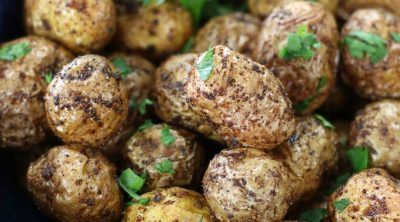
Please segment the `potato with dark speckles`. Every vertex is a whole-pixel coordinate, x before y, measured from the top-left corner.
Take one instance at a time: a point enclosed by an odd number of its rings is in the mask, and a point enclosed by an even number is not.
[[[28,189],[40,209],[49,215],[62,222],[74,222],[78,221],[87,222],[96,221],[113,222],[119,218],[122,208],[122,195],[116,181],[116,170],[113,164],[108,161],[100,152],[75,145],[59,146],[51,149],[30,165],[27,174],[27,183]]]
[[[53,80],[47,89],[46,102],[47,119],[51,129],[59,137],[66,143],[77,143],[93,147],[97,147],[105,143],[122,125],[126,119],[128,111],[128,102],[126,90],[121,78],[116,69],[108,60],[100,56],[92,55],[86,55],[73,60],[70,64],[64,67],[61,71]]]
[[[345,13],[345,18],[352,14],[355,11],[359,9],[368,8],[383,8],[391,11],[396,14],[400,16],[400,0],[340,0],[339,9],[340,12]]]
[[[234,147],[253,147],[265,149],[271,149],[285,140],[291,135],[295,127],[294,113],[290,101],[286,95],[283,87],[279,80],[274,77],[265,67],[238,53],[231,50],[227,47],[223,46],[217,46],[211,49],[212,57],[211,70],[207,78],[201,77],[198,67],[207,53],[203,53],[197,60],[195,65],[190,73],[184,89],[187,99],[193,111],[202,117],[229,146]]]

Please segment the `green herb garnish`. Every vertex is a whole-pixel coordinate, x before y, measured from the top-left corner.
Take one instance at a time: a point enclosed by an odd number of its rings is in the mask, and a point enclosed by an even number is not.
[[[307,60],[311,59],[315,54],[314,49],[319,48],[320,44],[313,33],[308,33],[308,26],[303,25],[298,28],[297,33],[290,33],[288,36],[286,45],[280,49],[279,53],[279,57],[288,60],[298,58],[303,58]]]
[[[175,138],[171,132],[170,131],[168,125],[164,124],[161,132],[161,138],[162,144],[167,145],[165,146],[169,146],[175,142]]]
[[[317,87],[317,93],[320,93],[321,89],[326,86],[327,82],[328,84],[328,79],[326,75],[323,75],[320,79],[318,84]]]
[[[146,107],[150,105],[153,105],[154,103],[153,101],[147,98],[145,99],[141,102],[140,103],[138,107],[140,115],[144,115],[148,112],[147,111]]]
[[[354,147],[346,152],[346,154],[351,163],[352,166],[355,172],[359,172],[368,168],[369,157],[369,153],[367,148],[363,147]]]
[[[155,164],[155,168],[158,172],[162,173],[175,174],[175,170],[173,168],[173,164],[170,160],[166,159],[164,159],[161,163],[157,163]]]
[[[0,48],[0,60],[11,61],[13,61],[23,57],[29,53],[32,50],[29,43],[27,42],[20,42],[22,43],[18,43],[4,46]]]
[[[213,60],[214,52],[213,48],[210,48],[209,50],[201,55],[197,64],[196,65],[197,71],[198,69],[200,79],[204,81],[208,80],[208,79],[212,72],[213,64]]]
[[[141,0],[143,1],[143,5],[145,6],[154,5],[152,4],[156,5],[160,5],[164,3],[165,3],[166,0]]]
[[[186,53],[190,52],[190,51],[192,48],[194,44],[194,40],[195,40],[193,36],[191,36],[187,41],[181,50],[180,53]]]
[[[315,99],[316,97],[317,96],[313,96],[301,102],[294,104],[293,107],[298,113],[303,113]]]
[[[146,205],[149,201],[149,199],[140,197],[137,193],[141,190],[145,183],[146,178],[142,176],[138,176],[132,169],[128,168],[121,173],[121,174],[118,180],[118,182],[122,189],[132,198],[139,203],[143,205]],[[132,204],[132,202],[128,202],[128,204]]]
[[[320,208],[316,208],[305,212],[300,215],[300,221],[313,222],[319,222],[323,221],[323,220],[327,215],[327,210],[325,209]]]
[[[198,27],[200,23],[202,15],[202,11],[204,6],[207,1],[208,0],[179,0],[180,4],[189,11],[190,11],[193,19],[194,25],[196,27]]]
[[[131,67],[128,66],[124,58],[122,57],[116,57],[112,62],[114,66],[118,69],[122,77],[125,78],[129,75],[132,71]]]
[[[317,114],[314,115],[315,119],[316,119],[326,128],[331,129],[335,129],[335,127],[327,120],[321,115]]]
[[[391,36],[393,40],[397,43],[400,43],[400,33],[391,33]]]
[[[53,79],[53,74],[50,72],[48,72],[44,74],[44,78],[47,83],[50,84]]]
[[[327,190],[326,195],[330,195],[335,192],[338,188],[345,184],[351,176],[351,173],[346,173],[337,177],[334,183],[330,184],[329,188]]]
[[[153,126],[155,124],[151,121],[153,120],[147,119],[149,120],[145,120],[145,122],[137,129],[140,131],[142,131],[149,128]]]
[[[350,203],[350,200],[347,198],[343,199],[342,199],[334,202],[335,209],[340,213],[341,213],[347,208]]]

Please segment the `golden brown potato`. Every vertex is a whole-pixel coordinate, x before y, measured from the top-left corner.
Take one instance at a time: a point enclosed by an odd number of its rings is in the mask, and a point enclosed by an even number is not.
[[[330,198],[328,207],[328,211],[331,221],[337,222],[358,221],[400,221],[400,181],[394,178],[387,172],[385,170],[376,168],[377,169],[369,169],[357,174],[350,178],[346,185],[334,193]],[[348,200],[349,204],[340,212],[334,207],[334,202]]]
[[[212,57],[211,69],[210,74],[205,81],[200,75],[198,68],[199,64],[209,52],[204,53],[200,56],[192,70],[189,74],[188,80],[185,86],[185,93],[188,101],[194,112],[201,116],[230,147],[253,147],[267,149],[273,148],[288,138],[294,130],[295,126],[294,114],[291,107],[291,103],[284,92],[282,84],[263,66],[238,53],[231,50],[227,47],[223,46],[217,46],[211,49]]]
[[[206,51],[210,47],[218,45],[224,45],[236,51],[247,55],[251,55],[252,47],[257,37],[259,31],[260,25],[260,21],[259,19],[248,14],[238,12],[232,14],[216,17],[212,19],[197,33],[194,46],[193,51],[199,53]]]
[[[374,99],[387,98],[400,98],[400,77],[398,74],[400,70],[398,59],[400,52],[400,43],[397,43],[392,39],[391,34],[400,32],[400,18],[385,10],[377,9],[366,9],[356,11],[350,18],[343,28],[342,33],[342,40],[352,31],[362,31],[375,34],[383,38],[386,42],[387,56],[373,65],[370,56],[366,56],[362,59],[357,59],[351,55],[347,43],[342,51],[343,75],[343,79],[363,97]]]
[[[288,3],[275,9],[272,13],[264,22],[253,53],[255,60],[266,66],[283,84],[297,112],[303,114],[308,114],[320,107],[328,96],[330,91],[334,84],[338,50],[338,39],[339,39],[336,22],[331,13],[324,9],[322,5],[309,2],[298,1]],[[301,57],[287,58],[281,57],[282,49],[288,44],[289,35],[297,32],[300,28],[306,26],[308,30],[308,33],[313,33],[320,46],[311,49],[315,54],[308,59]]]
[[[159,5],[154,4],[149,6],[139,8],[137,12],[123,13],[119,14],[118,19],[118,24],[117,41],[121,41],[124,46],[130,50],[144,54],[153,59],[160,59],[180,50],[192,33],[192,19],[190,13],[179,5],[170,2]]]
[[[126,118],[128,111],[128,101],[125,87],[117,71],[110,61],[100,56],[92,55],[86,55],[73,60],[69,65],[65,66],[49,85],[46,96],[46,103],[47,119],[51,129],[59,137],[66,143],[78,143],[93,147],[97,147],[105,143],[122,125]]]
[[[368,8],[384,8],[391,11],[399,16],[400,14],[400,0],[340,0],[339,8],[341,13],[339,14],[343,14],[344,18],[348,18],[348,16],[352,14],[355,11],[359,9]]]
[[[11,61],[0,60],[0,148],[11,147],[19,150],[28,149],[44,140],[48,129],[44,105],[44,95],[46,90],[47,84],[43,77],[46,75],[51,76],[59,71],[63,65],[73,59],[72,54],[54,43],[40,37],[28,36],[4,44],[0,47],[5,47],[20,44],[26,44],[30,50],[24,57]]]
[[[368,105],[356,115],[355,119],[352,124],[348,138],[349,138],[349,147],[362,146],[369,149],[371,157],[370,165],[373,167],[384,168],[397,176],[400,176],[400,142],[399,138],[400,132],[400,102],[393,100],[384,100],[378,102],[372,103]]]
[[[187,131],[158,124],[138,132],[131,137],[123,150],[123,154],[129,162],[129,166],[139,173],[147,172],[148,175],[144,189],[148,191],[157,188],[165,188],[175,186],[185,186],[194,185],[200,182],[202,174],[202,162],[204,154],[203,149],[196,140],[195,135]],[[175,172],[168,172],[160,171],[157,165],[165,161],[172,163],[171,169]],[[166,129],[174,139],[169,145],[164,136]]]
[[[63,222],[90,221],[99,221],[110,222],[114,221],[120,217],[122,205],[122,196],[116,180],[116,169],[106,158],[97,151],[80,147],[76,145],[54,147],[30,165],[27,174],[27,179],[28,189],[34,198],[39,208],[56,219]]]
[[[158,189],[142,195],[143,198],[150,198],[149,204],[145,206],[139,204],[135,204],[127,208],[124,214],[123,222],[155,221],[172,222],[210,222],[214,221],[209,208],[203,196],[193,191],[177,187],[173,187],[168,189]]]
[[[104,0],[100,1],[94,0],[75,0],[71,1],[57,0],[25,0],[25,23],[28,33],[32,33],[38,35],[47,37],[61,43],[70,49],[77,53],[86,53],[102,49],[112,38],[116,29],[116,15],[115,6],[112,0]]]

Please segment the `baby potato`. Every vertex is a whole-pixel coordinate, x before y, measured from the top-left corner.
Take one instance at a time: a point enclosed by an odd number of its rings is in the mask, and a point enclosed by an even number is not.
[[[52,75],[56,73],[67,63],[73,58],[71,53],[52,42],[40,37],[28,36],[1,45],[1,47],[17,46],[25,43],[28,51],[29,52],[21,58],[10,61],[0,59],[0,148],[8,147],[17,150],[23,150],[28,149],[44,140],[49,128],[47,123],[43,97],[46,91],[47,84],[43,77],[52,78]]]
[[[216,46],[200,56],[192,70],[189,74],[188,79],[184,88],[187,100],[194,112],[201,116],[230,147],[252,147],[266,149],[271,149],[285,140],[291,135],[295,127],[294,113],[291,107],[291,103],[285,93],[282,84],[265,67],[238,53],[224,46]],[[209,76],[204,81],[204,75],[200,76],[199,67],[206,55],[211,53],[212,57]]]
[[[210,46],[220,45],[224,45],[236,51],[247,55],[251,55],[251,47],[254,43],[257,37],[258,32],[261,24],[259,19],[248,14],[238,12],[232,14],[221,16],[216,17],[212,19],[197,33],[194,46],[193,51],[199,53],[206,51]]]
[[[65,222],[88,221],[99,221],[110,222],[114,221],[120,217],[122,205],[122,196],[116,180],[116,169],[100,152],[82,147],[77,145],[68,145],[55,147],[51,149],[30,165],[27,174],[27,181],[28,189],[39,208],[59,221]]]
[[[349,141],[349,146],[352,147],[361,146],[369,149],[371,158],[370,165],[373,167],[384,168],[397,176],[400,176],[400,141],[399,137],[400,131],[400,101],[392,100],[383,100],[368,105],[356,115],[355,119],[352,123],[350,132],[348,137]]]
[[[342,77],[357,93],[364,97],[372,99],[391,98],[400,98],[400,77],[398,74],[400,70],[398,59],[400,52],[400,44],[393,40],[391,34],[400,32],[400,19],[395,15],[383,9],[363,9],[355,12],[344,26],[342,32],[342,40],[346,40],[350,33],[357,31],[361,31],[374,34],[379,38],[386,42],[383,50],[387,50],[387,54],[383,59],[373,62],[371,55],[362,57],[361,59],[354,57],[346,43],[342,51],[343,74]]]
[[[170,222],[186,222],[190,221],[197,222],[210,222],[214,221],[209,208],[203,196],[196,192],[178,187],[173,187],[168,189],[158,189],[142,195],[143,198],[150,198],[149,204],[145,205],[135,204],[127,208],[124,214],[124,218],[121,222],[157,221]]]
[[[351,177],[345,186],[336,191],[329,199],[328,212],[331,221],[339,222],[354,221],[396,221],[400,220],[400,181],[394,178],[386,171],[382,169],[376,168],[366,170]],[[341,202],[349,203],[344,207],[340,207],[339,209],[334,205]]]
[[[324,9],[322,5],[304,1],[298,1],[288,3],[275,9],[272,13],[263,23],[262,28],[257,41],[257,45],[254,49],[253,54],[253,58],[270,69],[273,74],[282,82],[297,112],[301,114],[308,114],[320,107],[327,98],[334,84],[336,76],[336,68],[339,37],[336,22],[331,13]],[[295,33],[299,33],[301,29],[306,29],[308,33],[313,35],[316,41],[317,46],[309,49],[311,54],[304,54],[292,57],[285,57],[281,55],[285,48],[294,47],[294,43],[290,41]]]
[[[117,74],[117,71],[110,61],[100,56],[92,55],[86,55],[77,58],[62,69],[60,73],[56,76],[47,89],[46,100],[45,104],[47,113],[47,119],[51,129],[59,137],[66,143],[77,143],[94,147],[98,147],[106,142],[119,128],[124,122],[127,116],[128,110],[128,101],[125,87],[121,80],[121,76]]]
[[[118,27],[117,40],[121,41],[126,48],[135,52],[141,53],[152,59],[160,59],[180,50],[192,33],[192,20],[191,15],[188,11],[177,4],[172,2],[167,2],[159,5],[155,4],[139,8],[137,12],[125,13],[118,14]]]
[[[347,17],[353,13],[355,11],[359,9],[368,8],[384,8],[384,9],[392,11],[394,13],[399,16],[400,14],[400,0],[340,0],[340,10],[344,12],[346,16]]]
[[[129,166],[137,172],[142,173],[147,172],[147,179],[144,189],[148,191],[157,188],[163,188],[175,186],[185,186],[194,185],[200,182],[202,174],[202,161],[204,156],[203,149],[196,140],[195,135],[187,131],[175,128],[171,128],[166,125],[159,124],[143,130],[140,130],[130,138],[123,150],[123,154],[128,161]]]

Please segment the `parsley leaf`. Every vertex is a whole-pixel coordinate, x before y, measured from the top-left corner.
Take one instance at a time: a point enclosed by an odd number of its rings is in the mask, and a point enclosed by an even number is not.
[[[315,119],[316,119],[326,128],[331,129],[335,129],[335,127],[327,120],[321,115],[317,114],[314,115]]]
[[[168,126],[165,124],[164,123],[163,128],[161,132],[161,140],[164,145],[168,146],[174,143],[175,142],[175,138],[170,131]]]
[[[293,108],[299,113],[303,113],[315,99],[316,97],[317,96],[313,96],[309,98],[308,98],[305,100],[299,103],[294,104]]]
[[[147,205],[149,201],[149,198],[145,198],[139,197],[141,196],[136,193],[141,190],[145,183],[146,178],[142,175],[138,176],[134,171],[129,168],[126,168],[121,174],[118,180],[118,182],[122,189],[132,198],[139,203],[143,205]],[[128,202],[127,205],[129,206],[133,204],[132,202]]]
[[[386,43],[385,39],[376,34],[362,31],[352,31],[345,37],[342,44],[347,45],[351,56],[357,59],[363,59],[365,55],[368,55],[372,64],[375,64],[386,57],[387,54]]]
[[[327,210],[325,209],[320,208],[317,208],[304,212],[300,215],[300,219],[301,221],[312,222],[319,222],[323,221],[323,220],[327,215]]]
[[[323,75],[320,79],[318,84],[317,87],[317,93],[320,93],[321,89],[326,86],[327,82],[328,84],[328,79],[326,75]]]
[[[346,152],[346,154],[351,163],[352,166],[355,172],[359,172],[368,168],[369,157],[369,153],[367,148],[363,147],[354,147]]]
[[[44,74],[44,78],[47,83],[50,84],[53,79],[53,75],[52,72],[48,72]]]
[[[336,209],[339,213],[341,213],[347,208],[350,203],[350,200],[347,198],[343,199],[342,199],[334,202],[334,205]]]
[[[129,75],[132,71],[131,67],[128,66],[124,58],[122,57],[116,57],[112,62],[114,66],[118,69],[122,77],[125,78]]]
[[[156,163],[155,165],[155,169],[161,173],[166,173],[171,174],[171,175],[176,173],[174,169],[173,168],[173,164],[170,160],[166,159],[165,159],[160,163]]]
[[[150,105],[153,105],[154,103],[153,101],[147,98],[145,99],[141,102],[140,103],[138,107],[140,115],[144,115],[148,112],[147,111],[146,107]]]
[[[4,46],[1,48],[0,49],[0,60],[11,61],[13,61],[23,57],[29,53],[32,50],[29,43],[27,42],[22,42],[18,43]]]
[[[193,20],[195,26],[198,27],[200,23],[202,15],[202,11],[205,4],[207,0],[179,0],[180,4],[185,8],[191,12]]]
[[[145,122],[137,129],[140,131],[142,131],[149,128],[153,126],[155,124],[151,121],[153,120],[147,119],[149,120],[145,120]]]
[[[205,81],[208,79],[212,72],[213,64],[213,60],[214,52],[213,48],[209,48],[207,52],[203,53],[200,57],[197,64],[196,65],[197,71],[198,69],[199,75],[201,80]]]
[[[284,59],[289,60],[297,58],[303,58],[307,60],[311,59],[316,53],[312,50],[320,47],[320,44],[313,33],[308,33],[308,27],[305,25],[301,25],[298,29],[296,33],[290,33],[288,36],[286,45],[280,49],[279,53],[279,57]]]
[[[146,6],[153,5],[151,4],[160,5],[164,3],[165,3],[166,0],[141,0],[143,1],[143,5]]]
[[[335,183],[330,184],[330,185],[326,192],[326,195],[330,195],[335,192],[338,188],[345,184],[351,176],[351,173],[345,173],[345,174],[338,176],[334,182]]]
[[[400,33],[391,33],[391,36],[393,40],[397,43],[400,43]]]

